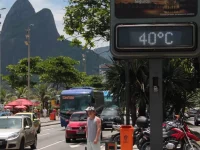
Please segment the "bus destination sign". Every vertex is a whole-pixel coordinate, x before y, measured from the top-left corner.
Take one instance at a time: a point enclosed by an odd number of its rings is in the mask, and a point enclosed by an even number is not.
[[[67,100],[74,100],[74,96],[62,96],[62,99]]]

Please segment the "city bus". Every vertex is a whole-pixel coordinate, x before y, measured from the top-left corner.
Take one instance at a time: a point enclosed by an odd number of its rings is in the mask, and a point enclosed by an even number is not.
[[[95,90],[94,88],[88,87],[81,87],[77,88],[72,88],[68,90],[63,90],[60,95],[60,117],[61,127],[66,127],[69,121],[69,119],[72,113],[75,112],[79,111],[83,111],[89,106],[93,106],[97,109],[103,108],[104,104],[104,96],[103,91]]]

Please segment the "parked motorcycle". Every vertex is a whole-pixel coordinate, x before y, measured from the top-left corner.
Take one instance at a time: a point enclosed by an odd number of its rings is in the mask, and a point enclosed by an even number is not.
[[[200,140],[200,139],[190,132],[190,131],[187,125],[184,121],[183,117],[180,119],[176,119],[172,121],[168,121],[164,123],[163,124],[163,149],[166,150],[174,150],[178,149],[183,150],[200,150],[200,146],[195,142]],[[142,139],[140,139],[140,142],[141,148],[138,149],[143,150],[150,150],[150,129],[149,132],[144,132],[143,135]]]

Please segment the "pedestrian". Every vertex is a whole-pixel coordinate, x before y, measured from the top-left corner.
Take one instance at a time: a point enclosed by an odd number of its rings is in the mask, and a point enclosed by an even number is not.
[[[101,127],[101,120],[100,118],[96,116],[96,112],[94,107],[91,106],[86,109],[86,112],[88,115],[86,129],[87,146],[87,150],[100,150],[100,143]]]
[[[58,114],[58,120],[60,117],[60,109],[58,109],[57,114],[58,112],[57,116]]]
[[[43,110],[43,117],[46,118],[47,116],[47,109],[45,107]]]
[[[38,109],[38,118],[40,121],[40,115],[41,113],[40,109]]]

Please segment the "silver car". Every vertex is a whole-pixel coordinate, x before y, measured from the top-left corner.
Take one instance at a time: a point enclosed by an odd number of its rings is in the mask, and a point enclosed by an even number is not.
[[[13,149],[24,150],[25,147],[30,146],[32,150],[33,149],[36,149],[37,145],[37,132],[34,127],[30,118],[26,116],[6,116],[4,117],[0,117],[0,149]]]

